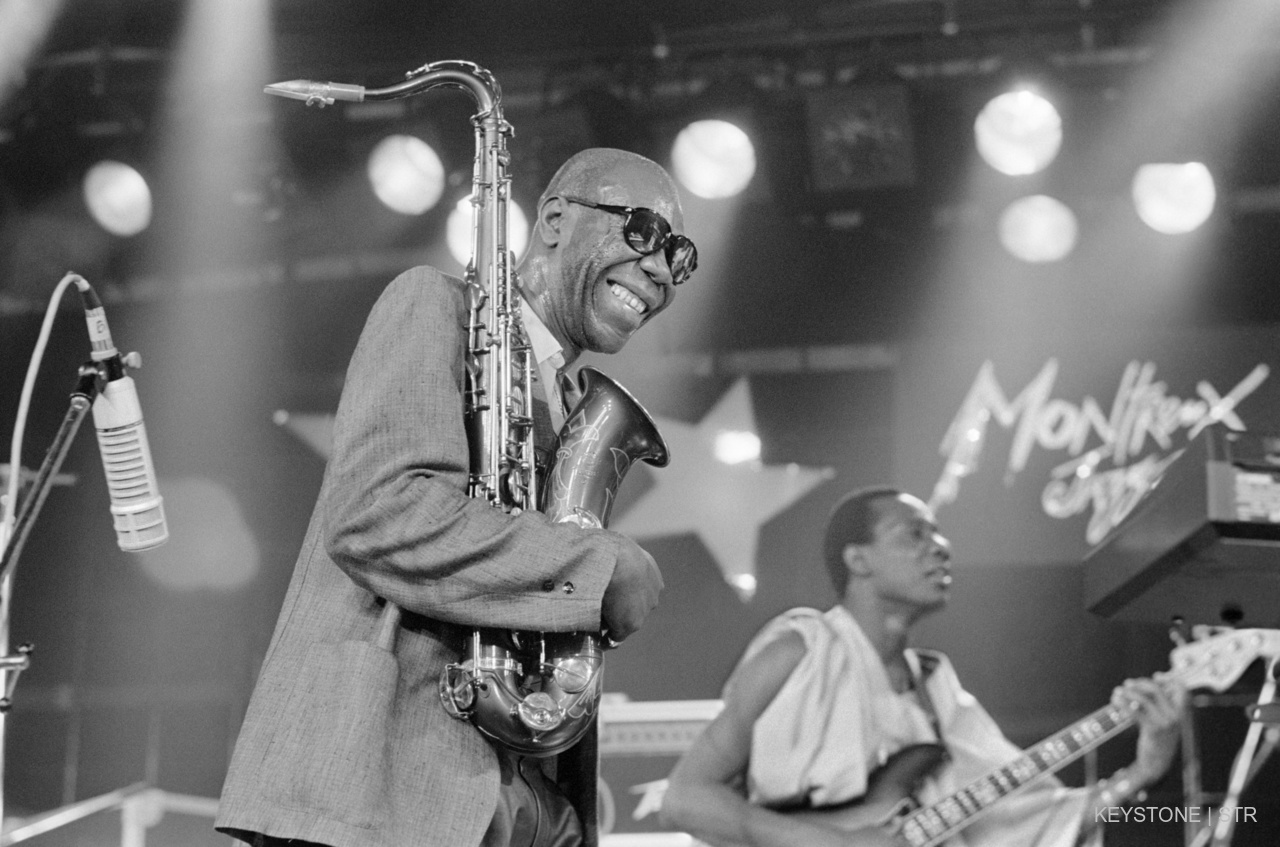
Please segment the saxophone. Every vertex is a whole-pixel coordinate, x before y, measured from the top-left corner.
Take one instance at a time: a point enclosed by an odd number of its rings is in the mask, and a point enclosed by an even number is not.
[[[579,370],[580,399],[560,430],[542,486],[535,458],[532,374],[535,366],[523,327],[517,280],[506,245],[510,191],[508,140],[514,133],[502,116],[500,87],[491,72],[467,61],[432,62],[408,73],[402,83],[378,89],[339,83],[296,80],[266,86],[266,92],[323,107],[336,101],[391,100],[439,87],[463,88],[478,104],[472,119],[476,140],[471,201],[474,207],[472,257],[466,270],[468,321],[467,329],[465,415],[469,449],[468,493],[510,513],[536,508],[552,520],[592,528],[604,528],[623,477],[638,460],[660,467],[668,462],[667,447],[648,413],[625,389],[599,371],[587,366]],[[470,722],[497,745],[516,753],[538,757],[555,756],[576,744],[594,724],[601,695],[605,633],[517,631],[484,628],[472,630],[463,658],[447,666],[439,681],[439,696],[448,715]],[[389,602],[380,626],[379,644],[392,648],[401,612]]]

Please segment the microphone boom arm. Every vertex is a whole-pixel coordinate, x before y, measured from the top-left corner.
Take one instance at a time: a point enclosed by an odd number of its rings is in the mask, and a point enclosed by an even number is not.
[[[89,412],[106,379],[102,369],[98,363],[90,362],[81,366],[76,386],[70,395],[69,406],[42,463],[31,484],[31,490],[21,504],[16,516],[10,536],[5,543],[0,561],[0,582],[8,578],[15,567],[18,557],[51,485],[84,419]],[[8,617],[5,613],[0,619],[7,622]]]

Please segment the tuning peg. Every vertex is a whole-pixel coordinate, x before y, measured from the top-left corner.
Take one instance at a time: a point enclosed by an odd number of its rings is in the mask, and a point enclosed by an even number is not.
[[[1216,627],[1204,624],[1199,624],[1192,626],[1191,631],[1192,638],[1198,641],[1210,638],[1215,634]]]

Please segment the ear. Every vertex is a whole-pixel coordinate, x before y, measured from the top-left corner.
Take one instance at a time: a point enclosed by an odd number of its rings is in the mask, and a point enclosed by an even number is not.
[[[548,247],[555,247],[561,242],[561,232],[568,203],[558,196],[553,195],[547,198],[539,208],[536,224],[536,237]]]
[[[845,545],[842,551],[842,558],[846,568],[853,575],[863,577],[870,575],[870,569],[864,556],[860,545],[850,543]]]

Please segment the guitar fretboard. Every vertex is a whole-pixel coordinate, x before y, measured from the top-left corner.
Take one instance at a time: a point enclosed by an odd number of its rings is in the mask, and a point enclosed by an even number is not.
[[[1024,751],[1021,756],[937,802],[908,814],[901,822],[900,835],[912,847],[931,847],[962,829],[976,816],[996,802],[1016,792],[1038,777],[1056,770],[1125,729],[1135,720],[1136,707],[1111,705],[1100,709]]]

